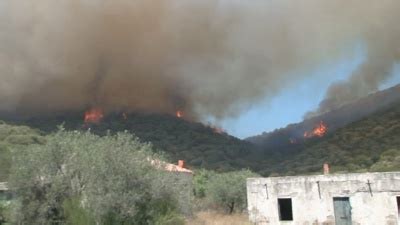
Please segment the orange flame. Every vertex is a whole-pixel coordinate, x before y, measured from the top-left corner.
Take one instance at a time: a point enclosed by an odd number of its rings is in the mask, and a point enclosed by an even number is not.
[[[85,112],[84,118],[84,122],[87,123],[98,123],[103,119],[104,115],[102,110],[98,108],[93,108]]]
[[[314,131],[308,132],[307,131],[304,133],[304,137],[306,138],[317,137],[323,137],[326,133],[328,129],[327,125],[322,121],[312,130]]]
[[[183,113],[182,111],[178,110],[176,113],[176,117],[181,118],[182,118],[184,114]]]

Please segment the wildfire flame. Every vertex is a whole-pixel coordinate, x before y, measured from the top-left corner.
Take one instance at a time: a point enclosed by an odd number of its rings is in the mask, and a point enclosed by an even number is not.
[[[223,128],[212,126],[214,127],[211,127],[214,133],[221,134],[227,133],[222,129]]]
[[[317,137],[323,137],[326,133],[328,129],[327,125],[322,121],[312,130],[314,131],[308,132],[307,131],[304,133],[304,137],[306,138]]]
[[[85,112],[84,118],[84,122],[87,123],[98,123],[103,119],[104,115],[102,110],[98,108],[93,108]]]
[[[178,110],[176,113],[176,117],[178,118],[182,118],[184,114],[183,113],[182,111]]]

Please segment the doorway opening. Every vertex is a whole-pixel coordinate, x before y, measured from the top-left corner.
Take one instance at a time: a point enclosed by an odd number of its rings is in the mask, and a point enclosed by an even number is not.
[[[336,225],[352,225],[352,221],[351,208],[350,199],[347,197],[335,197],[337,198],[333,198],[334,208],[335,219]]]

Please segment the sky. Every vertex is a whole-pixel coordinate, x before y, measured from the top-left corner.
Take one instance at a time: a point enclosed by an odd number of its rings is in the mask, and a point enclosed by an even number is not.
[[[323,100],[327,89],[333,82],[348,79],[352,73],[365,59],[365,51],[361,45],[356,47],[350,55],[328,65],[323,65],[316,69],[308,76],[300,82],[287,87],[275,96],[272,100],[266,99],[245,112],[237,118],[232,118],[224,120],[219,125],[228,133],[239,138],[244,138],[260,134],[264,132],[269,132],[279,128],[285,127],[289,124],[294,123],[301,122],[305,113],[317,108],[319,103]],[[400,63],[393,68],[393,74],[392,78],[386,81],[381,85],[380,90],[385,89],[400,83]]]

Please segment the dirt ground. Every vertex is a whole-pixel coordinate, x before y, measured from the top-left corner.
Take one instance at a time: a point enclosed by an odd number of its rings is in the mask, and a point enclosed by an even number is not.
[[[251,225],[251,224],[248,220],[248,215],[246,214],[237,214],[229,215],[213,212],[200,212],[194,216],[194,218],[187,221],[186,225]]]

